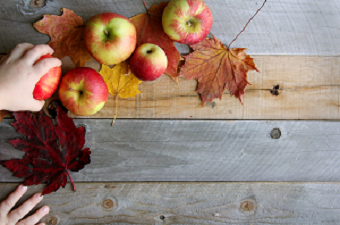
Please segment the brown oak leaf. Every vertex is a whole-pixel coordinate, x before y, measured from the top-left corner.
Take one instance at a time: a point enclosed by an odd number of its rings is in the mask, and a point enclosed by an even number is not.
[[[136,26],[137,34],[137,46],[146,43],[151,43],[155,44],[159,46],[163,49],[167,56],[168,60],[168,66],[165,72],[167,74],[171,77],[177,82],[178,72],[178,64],[181,58],[180,54],[176,48],[172,40],[164,32],[162,24],[162,14],[164,9],[169,3],[165,2],[158,5],[154,5],[149,9],[148,13],[140,14],[134,17],[130,18],[131,22]]]
[[[91,56],[86,49],[83,38],[84,27],[83,24],[83,19],[77,15],[71,10],[64,8],[62,9],[63,13],[62,16],[48,15],[44,15],[43,19],[33,24],[33,25],[39,32],[50,35],[51,41],[48,43],[54,51],[53,56],[61,59],[66,56],[70,56],[77,67],[84,67],[86,64],[86,62],[91,60]]]
[[[260,72],[256,67],[253,59],[244,52],[247,48],[239,48],[229,49],[217,38],[214,35],[213,38],[208,38],[198,44],[190,45],[195,51],[186,56],[185,55],[186,62],[181,68],[179,75],[190,79],[194,78],[198,80],[198,86],[196,91],[201,94],[201,98],[204,106],[207,102],[211,102],[216,98],[222,98],[223,92],[227,89],[229,90],[231,95],[235,95],[243,105],[243,97],[247,84],[250,84],[247,79],[247,72],[250,70],[255,70]]]

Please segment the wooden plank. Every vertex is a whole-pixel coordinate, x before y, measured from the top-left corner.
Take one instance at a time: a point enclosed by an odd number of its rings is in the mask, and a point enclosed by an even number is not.
[[[255,56],[254,60],[261,73],[249,72],[248,78],[251,85],[247,86],[243,105],[226,90],[221,100],[217,99],[203,108],[200,97],[196,91],[197,81],[180,78],[178,85],[165,75],[153,82],[144,82],[139,85],[139,89],[143,92],[134,98],[118,99],[118,118],[152,118],[175,119],[306,119],[340,119],[339,109],[340,105],[339,93],[340,95],[340,57],[293,56]],[[116,101],[114,96],[110,95],[109,99],[102,110],[95,115],[87,118],[112,118],[115,114]],[[75,66],[69,58],[63,58],[64,72]],[[87,66],[100,70],[100,65],[92,60]],[[271,91],[275,85],[279,85],[279,95],[273,95]],[[85,118],[74,115],[71,117]]]
[[[86,138],[86,146],[92,149],[92,162],[79,173],[72,173],[73,179],[78,182],[149,181],[340,181],[340,130],[339,132],[340,122],[320,121],[195,121],[175,120],[171,121],[163,120],[117,120],[112,128],[110,119],[75,119],[76,124],[85,126],[87,131]],[[19,136],[9,124],[12,120],[6,119],[0,126],[0,160],[23,157],[23,153],[14,149],[6,140],[15,138]],[[0,166],[0,182],[17,182],[21,180],[12,176],[11,172]],[[271,132],[274,128],[279,128],[281,133],[280,139],[272,139]]]
[[[223,95],[222,100],[217,99],[203,108],[199,95],[195,92],[197,81],[179,78],[179,85],[175,84],[168,76],[164,75],[159,79],[153,82],[143,82],[138,87],[143,93],[134,98],[123,99],[119,98],[118,105],[118,118],[146,118],[177,119],[302,119],[306,120],[317,119],[340,119],[340,100],[339,96],[340,70],[340,57],[287,56],[255,56],[255,61],[261,73],[250,72],[248,77],[251,84],[247,87],[243,105],[227,91]],[[112,118],[115,114],[116,101],[114,96],[110,95],[103,109],[96,114],[88,117],[77,116],[71,113],[68,115],[74,118]],[[62,70],[64,74],[75,66],[69,57],[65,57],[62,61]],[[101,66],[93,60],[86,65],[99,71]],[[270,92],[279,84],[278,95],[274,95]]]
[[[233,47],[244,47],[249,48],[248,54],[257,54],[280,55],[284,54],[299,55],[314,55],[337,56],[340,51],[340,13],[340,2],[336,0],[326,0],[322,1],[312,0],[293,1],[287,0],[270,0],[235,43]],[[41,9],[29,7],[31,0],[0,0],[0,25],[1,29],[0,44],[0,53],[7,53],[19,43],[24,42],[30,42],[36,44],[48,42],[49,37],[35,31],[31,24],[42,18],[44,14],[60,15],[60,9],[64,7],[73,10],[86,21],[92,16],[96,14],[109,11],[119,13],[127,17],[131,17],[145,12],[142,0],[97,0],[75,1],[64,0],[48,1],[45,7]],[[241,31],[248,20],[261,5],[263,1],[245,0],[204,0],[211,9],[214,16],[214,23],[211,32],[221,39],[223,43],[229,43]],[[149,7],[153,4],[159,4],[165,0],[147,0],[146,3]],[[177,45],[181,52],[185,53],[189,51],[188,47],[183,45]]]
[[[46,195],[39,206],[48,205],[51,209],[51,213],[41,220],[49,225],[102,224],[153,224],[157,225],[166,224],[212,224],[216,225],[235,224],[335,224],[340,224],[340,183],[242,183],[86,183],[77,183],[77,192],[72,192],[70,184],[56,193]],[[0,199],[4,199],[11,191],[15,190],[17,184],[0,184]],[[28,199],[32,194],[42,190],[42,185],[30,187],[22,199]]]

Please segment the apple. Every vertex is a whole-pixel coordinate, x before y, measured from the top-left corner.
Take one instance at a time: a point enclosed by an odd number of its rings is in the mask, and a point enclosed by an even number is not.
[[[84,34],[84,39],[86,47],[91,56],[95,59],[101,64],[110,65],[118,64],[130,57],[136,47],[136,39],[137,39],[135,26],[131,23],[129,19],[121,15],[114,13],[107,12],[95,15],[87,22]]]
[[[81,67],[72,69],[62,78],[59,89],[59,97],[62,103],[68,110],[74,114],[81,116],[88,116],[93,115],[103,108],[104,105],[108,98],[109,93],[108,88],[101,75],[95,70],[91,68]]]
[[[38,82],[37,82],[33,91],[33,98],[37,100],[44,100],[50,98],[52,95],[57,89],[60,81],[61,75],[61,67],[54,67],[49,70],[46,74],[42,76]],[[49,54],[42,56],[40,59],[35,62],[35,64],[42,60],[46,58],[54,58]]]
[[[182,44],[195,44],[203,41],[210,32],[212,25],[213,21],[213,17],[210,8],[205,4],[203,0],[171,0],[164,10],[162,17],[162,21],[164,32],[174,41],[178,42]]]
[[[161,76],[165,71],[168,65],[168,60],[166,55],[164,51],[157,45],[150,43],[146,43],[139,46],[133,54],[129,62],[132,73],[139,79],[143,81],[151,81],[155,80]]]

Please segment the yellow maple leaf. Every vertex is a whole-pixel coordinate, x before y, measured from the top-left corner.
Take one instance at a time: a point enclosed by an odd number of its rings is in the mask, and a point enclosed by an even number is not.
[[[111,69],[109,66],[103,65],[100,71],[100,73],[104,79],[104,80],[108,87],[110,94],[116,96],[116,114],[114,117],[112,124],[113,124],[117,116],[117,108],[118,96],[121,98],[135,97],[138,94],[142,92],[138,90],[138,85],[143,82],[141,81],[135,77],[135,75],[129,71],[128,65],[126,61],[123,62],[115,66]]]

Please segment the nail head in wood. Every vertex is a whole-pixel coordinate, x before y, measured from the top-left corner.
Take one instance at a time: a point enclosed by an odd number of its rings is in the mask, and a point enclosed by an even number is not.
[[[166,219],[165,218],[165,216],[161,215],[160,218],[162,220]]]
[[[280,139],[281,136],[281,132],[279,128],[274,128],[271,132],[270,134],[272,139]]]
[[[272,90],[270,90],[270,93],[273,95],[278,96],[280,94],[279,89],[280,89],[280,85],[274,85]]]

